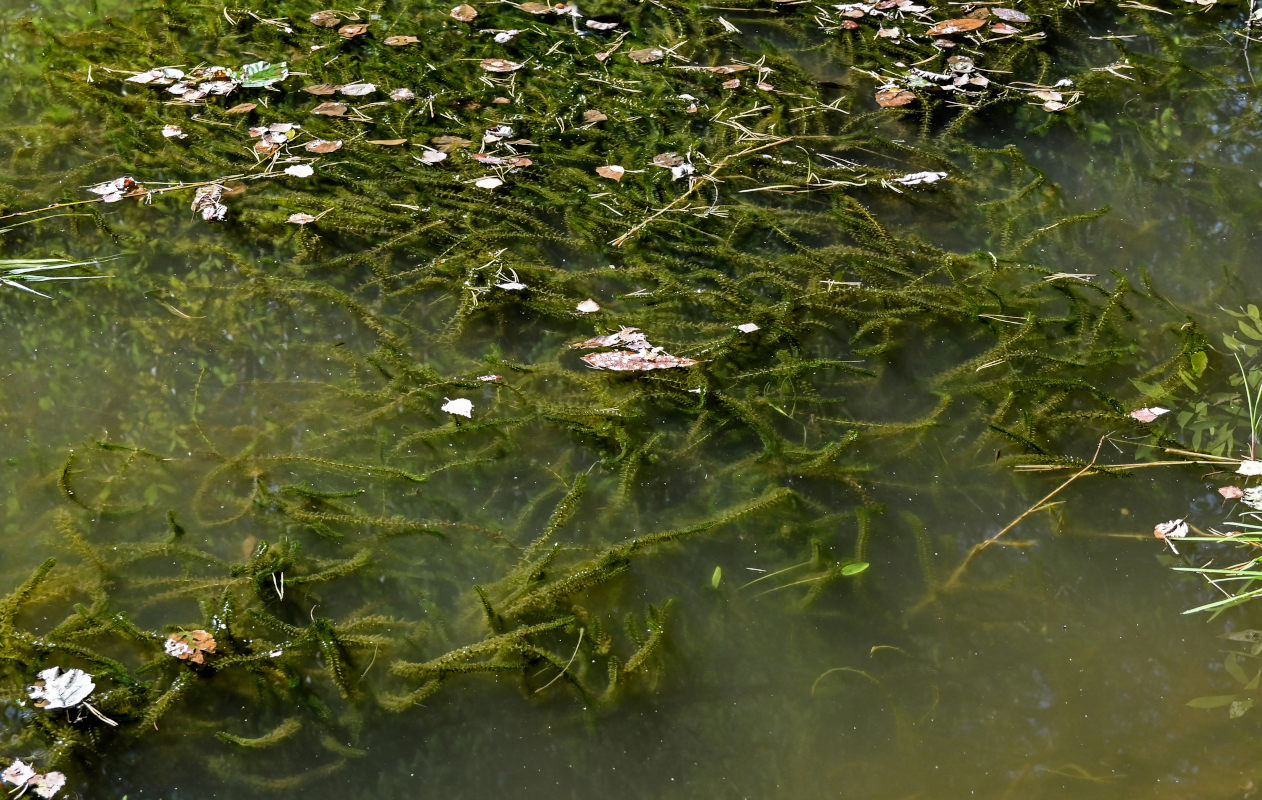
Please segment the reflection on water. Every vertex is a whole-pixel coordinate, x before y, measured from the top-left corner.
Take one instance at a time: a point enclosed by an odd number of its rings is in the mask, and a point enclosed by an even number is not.
[[[1251,625],[1249,607],[1212,621],[1179,613],[1203,600],[1204,587],[1173,575],[1147,529],[1185,513],[1202,486],[1193,472],[1086,479],[968,563],[958,584],[943,588],[976,543],[996,534],[1063,478],[1012,474],[997,462],[1044,435],[1011,404],[1027,397],[1005,359],[974,365],[993,343],[946,314],[912,327],[910,344],[872,343],[840,302],[834,319],[804,304],[802,330],[775,331],[773,310],[855,276],[811,270],[660,255],[696,284],[667,285],[647,270],[546,240],[521,271],[540,306],[482,289],[498,254],[470,253],[468,272],[435,285],[402,281],[458,256],[383,254],[383,262],[305,273],[284,263],[287,250],[340,244],[284,241],[244,258],[201,222],[173,222],[113,284],[67,287],[54,304],[8,296],[0,448],[7,488],[2,585],[15,587],[52,554],[65,575],[20,622],[39,634],[85,641],[98,629],[54,629],[78,603],[102,626],[119,612],[145,631],[242,619],[223,649],[255,671],[206,673],[116,761],[82,765],[80,796],[379,798],[420,792],[445,797],[925,797],[1253,797],[1252,719],[1187,708],[1189,698],[1231,690],[1222,672],[1223,630]],[[1169,349],[1161,334],[1239,287],[1251,254],[1254,151],[1238,142],[1254,115],[1251,88],[1190,96],[1179,86],[1121,88],[1059,127],[1036,133],[1021,115],[975,122],[974,142],[1004,145],[1016,129],[1030,167],[1005,167],[1003,155],[967,150],[978,183],[952,197],[980,202],[978,210],[868,189],[854,191],[891,229],[988,260],[1049,216],[1112,206],[1112,212],[1040,242],[1026,255],[1050,270],[1120,277],[1155,290],[1125,312],[1139,320],[1110,374],[1067,379],[1127,381]],[[650,319],[678,342],[713,326],[714,372],[592,381],[567,345],[591,334],[592,323],[569,313],[573,284],[603,295],[601,331]],[[1054,401],[1068,449],[1091,450],[1103,419],[1075,383]],[[765,338],[740,340],[728,331],[724,298],[759,295]],[[758,252],[811,262],[793,247],[840,234],[803,225],[800,238],[743,231]],[[1079,336],[1077,283],[1043,306],[1070,338]],[[484,639],[564,614],[564,622],[500,651],[477,651]],[[983,403],[953,392],[955,368],[996,378]],[[962,258],[923,282],[987,281]],[[3,730],[16,748],[32,709],[8,705]],[[137,669],[144,632],[103,654]],[[476,415],[465,423],[439,411],[447,395],[471,399]],[[89,234],[66,219],[44,230],[72,242]],[[148,663],[146,678],[169,688],[172,665]],[[1016,200],[1006,195],[1041,172],[1051,180]],[[1022,209],[1027,219],[976,223],[997,209]],[[478,658],[431,663],[467,646]],[[120,228],[139,218],[128,208],[110,218]]]

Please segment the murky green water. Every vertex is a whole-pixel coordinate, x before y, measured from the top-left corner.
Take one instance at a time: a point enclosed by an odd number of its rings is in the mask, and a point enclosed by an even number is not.
[[[489,51],[435,6],[361,9],[377,35],[431,31],[450,38],[450,61],[425,70],[404,51],[313,29],[305,5],[255,11],[293,20],[292,36],[242,10],[167,6],[84,12],[5,6],[4,214],[85,198],[82,188],[127,173],[150,185],[259,173],[245,127],[286,118],[348,146],[318,162],[316,178],[251,181],[220,225],[189,212],[189,193],[63,209],[69,214],[5,232],[3,257],[105,257],[109,279],[52,285],[53,300],[5,291],[0,456],[5,498],[0,587],[9,592],[52,556],[59,561],[22,608],[0,608],[5,710],[1,757],[65,771],[78,797],[593,797],[1252,797],[1255,718],[1186,707],[1190,698],[1231,692],[1220,633],[1255,626],[1250,606],[1212,621],[1179,613],[1209,597],[1204,586],[1171,571],[1151,526],[1187,514],[1208,526],[1222,515],[1213,480],[1189,468],[1085,478],[955,574],[973,545],[1000,531],[1069,474],[1013,474],[1010,462],[1089,458],[1101,434],[1118,432],[1102,459],[1125,463],[1155,437],[1123,414],[1148,403],[1136,385],[1166,384],[1165,406],[1223,387],[1233,363],[1213,355],[1195,393],[1181,382],[1197,325],[1217,341],[1217,307],[1253,301],[1258,95],[1238,39],[1244,8],[1123,16],[1088,6],[1048,18],[1045,83],[1074,74],[1087,96],[1058,122],[1034,102],[1002,102],[965,117],[933,99],[931,119],[872,103],[874,86],[808,16],[756,7],[728,13],[739,36],[693,9],[584,8],[631,26],[627,48],[692,35],[698,64],[769,53],[782,95],[705,94],[696,113],[672,95],[692,73],[610,62],[605,84],[577,80],[604,61],[548,62],[597,44],[507,5],[481,8],[479,27],[535,26],[516,50]],[[119,79],[188,51],[186,64],[288,58],[295,74],[246,120],[212,108],[162,105],[160,91]],[[534,165],[494,193],[469,186],[487,171],[457,147],[441,173],[414,158],[435,134],[478,136],[494,122],[513,125]],[[372,123],[311,118],[300,85],[408,80],[438,108],[371,106]],[[697,366],[636,375],[588,371],[571,345],[629,325]],[[20,688],[51,665],[91,670],[115,730],[82,713],[33,709]],[[687,191],[650,157],[695,147],[699,174],[730,157],[737,168],[623,247],[607,243]],[[164,654],[167,634],[205,627],[220,643],[201,668]],[[540,72],[503,78],[459,61],[468,53],[538,59]],[[931,168],[950,174],[941,185],[897,188],[891,178]],[[592,177],[594,167],[623,160],[630,174],[617,183]],[[808,94],[850,105],[795,117]],[[562,116],[592,105],[610,116],[599,128]],[[224,13],[215,39],[184,21]],[[457,396],[474,403],[469,420],[440,410]],[[328,219],[298,228],[284,217],[329,209]],[[770,160],[744,150],[794,135]],[[188,144],[156,133],[174,119],[189,129]],[[760,139],[714,121],[741,113]],[[862,45],[859,67],[883,63]]]

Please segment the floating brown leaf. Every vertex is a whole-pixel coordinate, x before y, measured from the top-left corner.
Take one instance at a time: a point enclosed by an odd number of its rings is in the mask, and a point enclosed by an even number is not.
[[[241,103],[232,107],[227,109],[225,113],[232,114],[238,114],[247,113],[257,108],[258,103],[245,102],[247,103]]]
[[[878,104],[882,107],[895,107],[907,105],[916,99],[915,93],[896,87],[888,87],[878,91],[875,96]]]
[[[515,71],[521,68],[522,64],[503,59],[495,58],[488,58],[481,61],[481,67],[485,70],[498,73],[506,73]]]
[[[680,166],[685,162],[684,158],[673,152],[669,152],[656,155],[652,160],[652,163],[657,166],[669,168]]]
[[[722,82],[721,86],[726,89],[734,89],[738,88],[741,84],[741,79],[737,78],[733,78],[726,81]]]
[[[416,43],[420,41],[418,37],[410,35],[393,35],[384,39],[384,44],[391,46],[402,46]]]
[[[1000,35],[1011,35],[1020,33],[1020,29],[1005,23],[996,23],[991,25],[990,30],[994,33]]]
[[[724,65],[708,67],[706,70],[712,73],[719,74],[730,74],[749,69],[749,65],[739,64],[732,64],[728,65]]]
[[[525,2],[520,5],[521,10],[531,14],[541,15],[553,13],[553,7],[548,4],[536,2]]]
[[[983,20],[967,18],[949,20],[937,23],[926,31],[926,35],[938,36],[971,31],[983,26],[985,24]]]
[[[205,654],[211,654],[215,652],[216,642],[211,634],[203,629],[185,632],[173,633],[169,635],[163,649],[169,654],[177,658],[199,664],[205,663]]]
[[[1024,13],[1017,10],[1007,8],[998,7],[989,9],[993,15],[1006,22],[1021,23],[1026,23],[1031,21],[1030,17]]]
[[[598,167],[595,170],[600,176],[617,181],[620,181],[625,173],[625,168],[619,165],[609,165]]]
[[[349,39],[363,34],[368,31],[370,25],[363,23],[358,23],[354,24],[346,25],[338,29],[338,34],[345,38]]]
[[[466,4],[462,4],[450,10],[450,16],[459,21],[466,22],[470,22],[478,16],[478,11],[471,6]]]
[[[304,147],[307,151],[319,154],[325,154],[337,151],[343,146],[343,140],[326,140],[318,139],[306,143]]]
[[[660,48],[652,47],[633,50],[627,53],[627,56],[638,63],[650,63],[660,61],[665,55],[665,51]]]
[[[457,136],[449,135],[438,136],[432,137],[430,141],[441,151],[445,153],[450,153],[457,149],[470,147],[472,143],[469,139]]]
[[[366,143],[375,145],[390,146],[395,146],[405,144],[408,140],[404,138],[402,139],[372,140],[366,140]]]
[[[613,333],[590,338],[581,342],[569,345],[573,349],[583,348],[588,349],[621,346],[635,350],[650,350],[652,346],[638,328],[632,327],[625,327]]]
[[[341,94],[349,96],[364,96],[376,91],[376,85],[371,83],[353,83],[336,87]]]
[[[321,96],[333,94],[337,89],[335,85],[328,83],[320,83],[303,87],[303,91],[315,95]]]
[[[598,110],[592,109],[583,111],[582,116],[584,123],[588,124],[592,124],[607,120],[607,115]]]
[[[320,104],[311,110],[311,114],[330,116],[341,116],[345,114],[349,107],[344,104],[335,102],[326,102]]]
[[[337,26],[341,22],[341,18],[339,14],[332,10],[321,10],[310,15],[309,19],[311,23],[317,26],[329,28]]]
[[[1230,486],[1225,486],[1218,489],[1219,494],[1225,499],[1237,499],[1243,497],[1244,493],[1240,487],[1232,485]]]
[[[198,212],[206,222],[223,221],[226,217],[228,209],[220,201],[226,189],[222,184],[209,184],[197,188],[190,210]]]
[[[692,359],[676,356],[663,352],[659,347],[642,350],[620,350],[588,354],[581,357],[582,361],[595,368],[619,371],[644,371],[692,366],[699,362]]]

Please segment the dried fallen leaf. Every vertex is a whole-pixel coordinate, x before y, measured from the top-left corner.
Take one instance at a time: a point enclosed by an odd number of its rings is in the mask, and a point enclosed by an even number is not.
[[[582,313],[593,313],[600,310],[600,305],[594,300],[589,298],[577,304],[576,310]]]
[[[761,329],[756,323],[749,322],[734,326],[736,329],[743,333],[752,333]]]
[[[238,114],[247,113],[257,108],[258,103],[246,102],[234,106],[226,110],[225,113],[232,114]]]
[[[27,687],[28,696],[35,701],[34,705],[39,708],[54,709],[73,707],[84,701],[96,687],[92,677],[82,670],[73,668],[61,673],[61,668],[54,666],[38,672],[39,680],[33,685]]]
[[[418,160],[425,164],[436,164],[446,159],[448,154],[440,150],[430,148],[426,148]]]
[[[662,60],[665,55],[665,51],[660,48],[654,47],[633,50],[628,52],[627,56],[637,63],[651,63]]]
[[[733,78],[726,81],[722,82],[721,87],[727,89],[734,89],[738,88],[741,84],[741,79],[737,78]]]
[[[473,403],[469,399],[463,398],[450,399],[444,398],[445,402],[441,408],[442,411],[454,415],[460,415],[468,418],[472,418]]]
[[[1244,494],[1243,490],[1239,487],[1232,485],[1219,488],[1218,491],[1221,496],[1225,499],[1236,499],[1241,498]]]
[[[386,146],[396,146],[404,144],[408,141],[405,137],[398,139],[372,140],[366,140],[367,144]]]
[[[1247,459],[1241,461],[1237,470],[1237,474],[1248,476],[1253,476],[1262,475],[1262,461]]]
[[[585,21],[585,26],[590,29],[598,31],[605,31],[614,29],[621,23],[617,22],[604,22],[591,19]]]
[[[34,776],[27,784],[36,796],[47,800],[55,796],[64,786],[67,780],[64,774],[57,771],[53,771],[46,774]]]
[[[939,36],[971,31],[983,26],[985,24],[983,20],[967,18],[961,18],[944,21],[937,23],[927,30],[926,34],[932,36]]]
[[[901,30],[896,27],[892,28],[879,28],[875,36],[882,38],[899,39],[901,35]]]
[[[490,374],[486,375],[478,376],[477,380],[485,382],[492,382],[502,380],[502,376],[497,374]]]
[[[495,33],[493,40],[499,44],[505,44],[511,41],[523,32],[519,29],[510,29],[508,30],[501,30]]]
[[[1159,407],[1147,407],[1138,409],[1129,413],[1130,417],[1142,423],[1150,423],[1156,420],[1160,416],[1170,412],[1170,409],[1163,408]]]
[[[335,94],[338,86],[328,83],[310,85],[303,87],[303,91],[315,95],[322,96]]]
[[[470,22],[478,16],[478,11],[471,6],[466,4],[462,4],[450,10],[450,16],[455,19],[462,22]]]
[[[636,351],[626,350],[592,353],[581,357],[582,361],[595,368],[619,371],[643,371],[692,366],[699,362],[692,359],[674,356],[664,352],[659,347]]]
[[[437,146],[437,148],[445,153],[449,153],[460,148],[467,148],[471,146],[472,142],[468,139],[462,137],[449,135],[431,137],[431,143]]]
[[[201,215],[205,222],[223,221],[226,217],[228,209],[221,201],[227,187],[217,183],[201,186],[196,189],[193,201],[190,208]]]
[[[991,14],[1006,22],[1025,23],[1032,21],[1030,17],[1024,13],[1013,9],[999,7],[989,8]]]
[[[296,164],[288,167],[284,170],[284,173],[291,176],[302,178],[311,177],[314,173],[314,169],[308,164]]]
[[[297,212],[292,214],[287,218],[286,222],[299,225],[305,225],[315,221],[317,218],[314,216],[304,212]]]
[[[636,327],[625,327],[613,333],[594,337],[569,346],[573,349],[582,348],[586,349],[621,346],[634,350],[642,350],[651,349],[652,346],[643,334]]]
[[[531,14],[542,15],[553,13],[553,7],[548,4],[536,2],[525,2],[519,6],[521,10]]]
[[[582,117],[585,124],[592,124],[607,120],[607,115],[598,110],[593,109],[589,109],[582,112]]]
[[[910,91],[896,87],[886,87],[877,92],[875,98],[879,106],[884,107],[897,107],[907,105],[916,99],[916,95]]]
[[[670,168],[679,166],[685,163],[685,159],[674,152],[657,154],[651,161],[655,166]]]
[[[1183,538],[1187,536],[1189,532],[1189,527],[1183,519],[1177,519],[1156,525],[1154,529],[1154,536],[1160,539],[1179,538]]]
[[[317,115],[334,116],[341,116],[345,114],[348,109],[347,105],[336,102],[327,102],[319,104],[309,112]]]
[[[595,170],[600,176],[617,181],[621,180],[626,171],[625,168],[619,165],[598,166]]]
[[[496,177],[485,177],[474,181],[474,185],[480,188],[491,190],[502,186],[504,182],[500,179]]]
[[[376,85],[371,83],[354,83],[344,85],[337,87],[340,93],[349,96],[364,96],[373,92],[377,89]]]
[[[393,35],[384,39],[384,44],[391,46],[402,46],[416,43],[420,41],[418,37],[410,35]]]
[[[175,138],[180,139],[187,138],[187,136],[178,125],[168,124],[163,127],[162,134],[165,138]]]
[[[13,763],[0,774],[0,778],[3,782],[12,784],[16,786],[23,786],[38,774],[33,767],[24,763],[20,759],[16,759]]]
[[[105,183],[90,187],[88,191],[100,195],[103,202],[110,203],[119,201],[126,195],[145,192],[145,187],[129,176],[124,176]]]
[[[416,99],[416,94],[409,88],[405,87],[401,87],[390,91],[388,96],[393,100],[397,102],[408,102]]]
[[[317,139],[302,145],[307,151],[319,154],[325,154],[337,151],[343,146],[343,140],[327,140]]]
[[[506,73],[515,71],[521,68],[522,64],[503,59],[495,58],[488,58],[481,61],[481,67],[485,70],[498,73]]]
[[[1005,23],[996,23],[991,25],[990,32],[1000,35],[1012,35],[1020,33],[1020,29]]]
[[[309,21],[316,26],[329,28],[337,26],[341,21],[341,17],[335,11],[329,10],[321,10],[310,15]]]
[[[343,26],[337,31],[340,36],[349,39],[363,34],[368,31],[370,25],[362,23],[357,23]]]
[[[203,629],[193,631],[184,631],[170,634],[164,644],[164,651],[168,654],[179,659],[201,664],[205,663],[205,655],[215,653],[216,643],[212,635]]]
[[[892,179],[892,182],[904,185],[930,184],[947,177],[947,173],[943,172],[926,171],[908,174]]]
[[[167,67],[169,68],[155,68],[130,76],[124,81],[147,85],[169,85],[185,77],[185,73],[180,69]]]

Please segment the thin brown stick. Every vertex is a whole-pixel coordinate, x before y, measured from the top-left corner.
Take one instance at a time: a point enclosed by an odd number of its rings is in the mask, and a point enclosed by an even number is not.
[[[693,181],[688,190],[678,196],[671,203],[655,212],[623,234],[609,243],[615,246],[620,246],[660,216],[675,207],[682,201],[691,196],[702,184],[710,182],[731,160],[792,141],[794,137],[787,137],[782,139],[746,149],[740,152],[726,156],[716,163],[710,173],[698,180]]]

